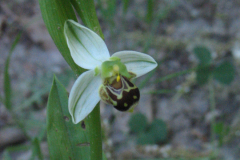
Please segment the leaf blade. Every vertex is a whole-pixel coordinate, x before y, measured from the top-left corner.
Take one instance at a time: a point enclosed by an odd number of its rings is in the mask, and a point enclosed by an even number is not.
[[[81,18],[81,19],[85,25],[96,33],[103,39],[104,39],[104,36],[101,30],[101,29],[97,16],[95,8],[94,1],[92,0],[87,0],[89,1],[83,0],[71,0],[71,2],[76,10],[78,14]]]
[[[71,122],[70,117],[68,110],[68,100],[67,93],[65,89],[59,81],[54,76],[53,84],[50,93],[47,108],[47,135],[50,155],[51,159],[70,159],[68,158],[77,159],[84,159],[88,160],[90,151],[89,142],[87,134],[87,131],[82,128],[80,123],[76,125]]]
[[[135,133],[139,133],[144,131],[146,129],[147,125],[147,120],[146,116],[140,113],[135,113],[137,114],[132,115],[128,123],[129,126],[131,131]]]
[[[211,53],[209,49],[204,46],[196,46],[193,50],[194,53],[198,59],[201,65],[202,64],[210,64],[212,60]]]
[[[44,21],[49,33],[58,49],[66,61],[73,70],[75,73],[80,74],[83,70],[75,64],[70,54],[64,35],[64,24],[66,20],[71,19],[77,21],[74,11],[71,5],[70,1],[62,0],[39,0],[40,10],[41,8],[42,17]]]
[[[223,84],[229,85],[227,84],[229,84],[234,80],[235,72],[234,66],[233,66],[231,62],[226,61],[224,62],[223,62],[213,70],[213,75],[216,80]]]
[[[162,142],[166,141],[167,137],[167,133],[168,133],[167,129],[167,125],[166,124],[163,120],[159,119],[155,119],[152,123],[150,127],[150,131],[148,132],[151,132],[154,137],[157,143],[158,142]]]

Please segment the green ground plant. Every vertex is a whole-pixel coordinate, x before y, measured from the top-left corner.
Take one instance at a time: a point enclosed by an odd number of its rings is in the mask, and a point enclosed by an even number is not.
[[[154,120],[150,123],[147,122],[147,119],[144,114],[138,113],[132,115],[128,123],[130,130],[130,132],[134,133],[137,137],[137,143],[141,145],[163,143],[167,141],[167,137],[168,133],[167,126],[165,122],[163,120],[157,119]]]
[[[214,85],[214,80],[218,81],[220,84],[225,85],[230,85],[233,80],[234,80],[235,74],[235,69],[231,61],[224,60],[219,62],[220,63],[214,63],[213,59],[212,58],[211,52],[207,47],[203,46],[197,46],[192,50],[199,61],[198,68],[196,72],[197,76],[196,77],[197,82],[201,85],[208,84],[209,88],[209,95],[210,109],[213,114],[216,108]],[[222,123],[218,122],[216,122],[215,117],[216,116],[212,116],[211,121],[211,139],[214,146],[214,142],[217,138],[219,147],[223,144],[223,138],[228,134],[229,130],[229,128]]]

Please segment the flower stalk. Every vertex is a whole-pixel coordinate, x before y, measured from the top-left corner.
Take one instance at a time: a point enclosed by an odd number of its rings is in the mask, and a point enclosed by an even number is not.
[[[93,110],[88,116],[86,119],[87,128],[88,134],[89,132],[90,148],[90,159],[93,160],[101,160],[102,158],[102,144],[101,127],[100,111],[100,107],[99,102],[96,107]]]

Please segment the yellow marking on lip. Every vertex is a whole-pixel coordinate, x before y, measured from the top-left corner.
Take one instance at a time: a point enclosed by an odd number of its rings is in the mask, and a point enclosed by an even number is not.
[[[134,94],[133,99],[137,99],[137,95],[136,97]]]
[[[126,103],[124,103],[124,107],[127,107],[129,105]]]
[[[120,77],[118,73],[117,79],[116,79],[118,83],[120,81]]]

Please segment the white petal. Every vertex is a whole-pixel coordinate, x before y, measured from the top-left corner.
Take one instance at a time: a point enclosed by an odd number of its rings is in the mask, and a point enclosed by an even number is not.
[[[76,64],[83,68],[88,69],[93,69],[96,67],[101,65],[101,63],[109,59],[110,55],[109,56],[109,52],[105,43],[100,36],[99,36],[94,32],[87,28],[77,23],[72,20],[67,20],[65,23],[64,28],[64,32],[70,52],[73,59]]]
[[[113,54],[112,56],[120,58],[122,63],[123,62],[126,66],[128,71],[135,73],[137,76],[138,77],[143,75],[147,73],[157,67],[157,62],[150,56],[146,54],[134,51],[121,51]]]
[[[100,100],[100,98],[98,92],[99,87],[102,82],[102,81],[99,75],[98,76],[94,76],[94,70],[90,70],[81,74],[75,82],[70,92],[68,104],[69,111],[72,117],[73,123],[78,123],[84,119],[94,108],[96,105]]]

